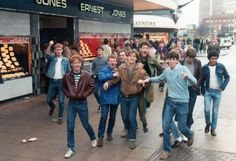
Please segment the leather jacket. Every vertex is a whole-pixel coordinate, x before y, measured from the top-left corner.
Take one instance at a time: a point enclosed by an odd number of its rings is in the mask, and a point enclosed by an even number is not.
[[[76,88],[74,79],[73,72],[70,72],[66,74],[63,78],[62,84],[62,88],[63,92],[69,99],[74,100],[86,100],[87,97],[93,92],[94,88],[94,81],[90,74],[88,72],[81,70],[81,75],[80,79],[78,83],[77,90]]]

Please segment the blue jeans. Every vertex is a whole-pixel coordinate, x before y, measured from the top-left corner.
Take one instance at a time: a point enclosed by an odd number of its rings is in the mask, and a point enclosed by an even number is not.
[[[197,96],[197,90],[193,88],[195,87],[191,86],[189,88],[188,86],[189,94],[189,110],[187,120],[187,125],[189,128],[190,129],[194,121],[193,118],[193,110],[196,102]]]
[[[94,89],[94,95],[96,99],[98,104],[100,105],[100,95],[99,97],[100,93],[100,88],[101,86],[99,81],[96,77],[94,80],[94,86],[95,84]]]
[[[210,89],[206,90],[204,97],[204,109],[205,117],[205,121],[207,125],[211,125],[211,129],[216,129],[217,125],[218,113],[219,106],[221,98],[221,92],[216,90],[215,90]],[[212,124],[210,120],[211,107],[211,102],[213,102],[212,107]]]
[[[106,124],[108,116],[108,112],[109,114],[109,119],[108,123],[107,134],[112,134],[115,123],[117,109],[118,107],[118,105],[102,105],[101,108],[101,116],[99,124],[98,132],[98,136],[99,138],[103,138],[104,137],[105,127],[106,129]]]
[[[75,144],[74,131],[75,125],[75,121],[77,113],[78,113],[80,120],[83,126],[90,138],[90,140],[95,140],[96,138],[95,134],[93,130],[93,129],[89,123],[89,119],[88,112],[87,102],[86,100],[82,101],[75,101],[69,100],[68,106],[67,121],[67,144],[68,148],[70,148],[74,150]]]
[[[174,122],[174,120],[172,120],[170,127],[170,129],[175,139],[178,139],[180,136],[180,134],[177,127]],[[165,111],[168,98],[169,97],[165,97],[163,108],[162,113],[162,128],[164,132],[164,113]]]
[[[189,140],[192,136],[192,132],[189,129],[186,124],[187,120],[188,108],[188,103],[182,102],[176,102],[171,99],[172,98],[167,98],[167,102],[165,111],[164,112],[164,135],[163,139],[164,145],[164,150],[168,152],[172,151],[171,150],[170,134],[171,124],[173,121],[173,117],[175,114],[178,119],[178,128]]]
[[[62,79],[57,79],[59,80],[54,79],[50,79],[49,82],[48,92],[47,96],[47,100],[48,104],[50,107],[51,108],[55,108],[55,105],[53,101],[55,94],[58,94],[59,104],[59,113],[58,117],[61,118],[63,117],[64,109],[64,95],[62,91]]]
[[[121,114],[123,122],[124,122],[125,126],[128,130],[129,139],[135,140],[136,138],[136,131],[137,123],[136,119],[138,104],[138,96],[134,96],[127,98],[123,96],[121,98]]]

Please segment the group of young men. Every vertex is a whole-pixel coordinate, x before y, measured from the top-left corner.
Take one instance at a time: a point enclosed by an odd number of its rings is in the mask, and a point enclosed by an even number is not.
[[[117,110],[119,105],[121,106],[121,115],[124,126],[124,130],[122,137],[129,138],[129,145],[132,150],[136,148],[137,111],[139,111],[139,117],[142,122],[144,133],[148,132],[146,113],[146,109],[150,106],[153,100],[153,87],[152,83],[167,83],[167,93],[163,110],[163,141],[164,151],[159,159],[165,160],[170,157],[172,148],[170,140],[170,131],[178,139],[180,135],[179,130],[187,139],[187,145],[192,146],[194,139],[194,133],[191,129],[193,122],[193,110],[198,95],[202,94],[204,97],[204,108],[206,125],[205,128],[205,134],[211,130],[211,135],[216,137],[217,120],[218,110],[222,93],[229,81],[229,75],[224,65],[217,62],[219,55],[218,51],[212,50],[208,52],[208,56],[209,62],[202,67],[200,61],[196,59],[196,50],[193,48],[189,48],[184,59],[180,60],[181,56],[179,50],[175,49],[169,50],[167,62],[160,65],[156,58],[149,55],[150,44],[144,41],[140,45],[140,51],[130,50],[131,51],[120,50],[117,56],[112,54],[107,57],[103,56],[103,47],[97,47],[97,56],[92,64],[92,75],[80,68],[83,60],[79,53],[72,56],[68,59],[62,56],[63,45],[59,43],[53,44],[54,53],[47,55],[49,66],[47,75],[50,79],[48,93],[49,115],[52,116],[54,112],[55,106],[53,99],[56,91],[59,99],[59,109],[58,122],[60,125],[63,121],[64,101],[64,95],[68,97],[67,128],[67,145],[68,149],[64,158],[70,158],[73,154],[75,150],[75,143],[74,132],[76,115],[78,114],[82,124],[89,136],[92,147],[103,146],[104,133],[106,132],[108,142],[113,139],[112,133],[115,123]],[[93,92],[98,103],[101,108],[101,115],[98,130],[98,142],[95,133],[89,122],[87,97]],[[174,122],[174,116],[178,124],[178,129]],[[108,126],[106,131],[106,125],[109,114]],[[212,108],[212,118],[210,116]],[[213,101],[213,107],[210,106]]]

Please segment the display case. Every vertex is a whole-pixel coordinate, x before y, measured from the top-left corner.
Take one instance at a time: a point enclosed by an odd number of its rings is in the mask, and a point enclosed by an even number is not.
[[[10,80],[24,77],[31,76],[32,69],[31,56],[31,50],[30,52],[31,47],[30,38],[28,37],[0,37],[0,68],[3,80]]]
[[[32,75],[31,77],[32,71],[32,67],[31,48],[31,44],[30,37],[0,37],[0,68],[2,77],[4,81],[4,83],[0,85],[0,102],[6,100],[25,95],[30,94],[33,92]]]

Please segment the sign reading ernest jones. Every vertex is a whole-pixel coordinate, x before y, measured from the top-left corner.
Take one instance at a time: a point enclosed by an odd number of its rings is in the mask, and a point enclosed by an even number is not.
[[[40,5],[50,6],[54,7],[63,8],[67,8],[67,1],[65,0],[36,0],[36,3]]]

